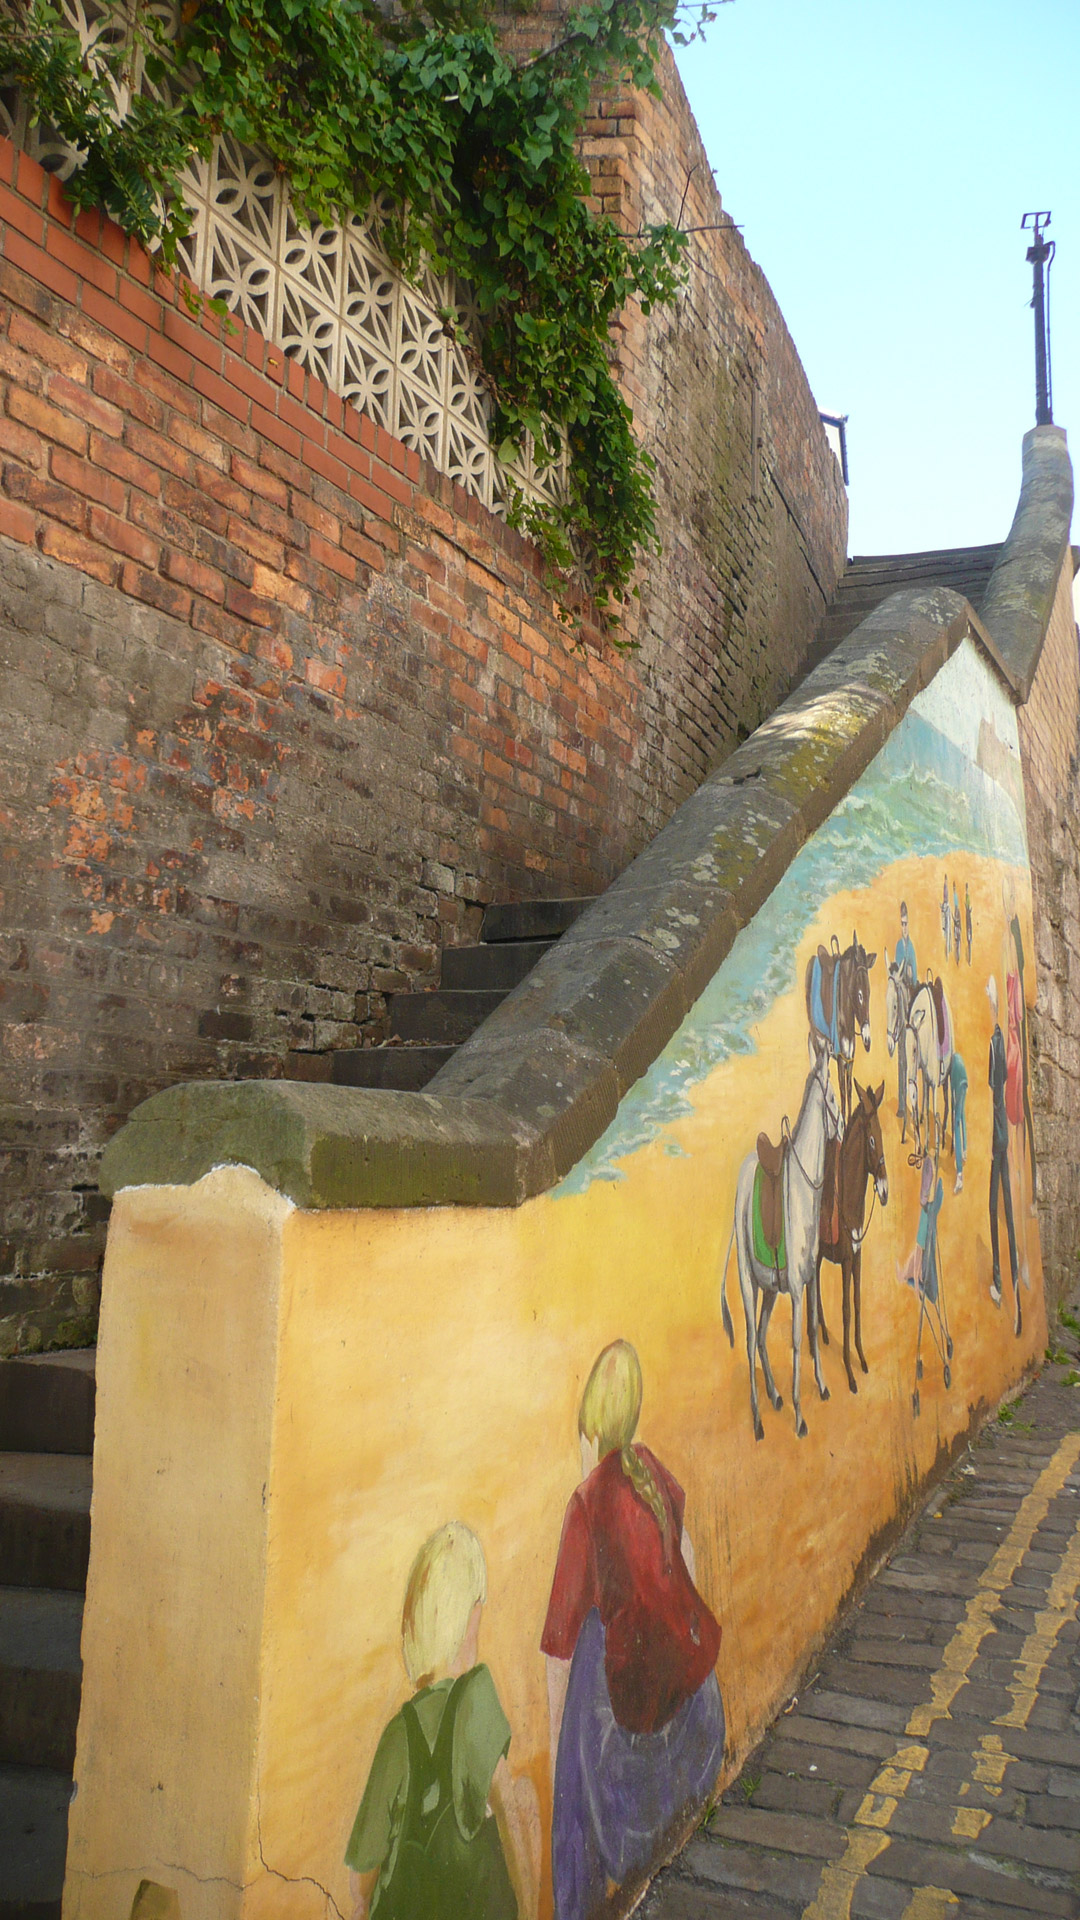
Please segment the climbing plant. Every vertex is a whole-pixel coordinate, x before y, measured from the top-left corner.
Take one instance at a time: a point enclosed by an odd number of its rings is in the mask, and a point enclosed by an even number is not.
[[[650,459],[634,437],[631,413],[612,376],[611,321],[632,295],[645,311],[673,302],[682,279],[686,235],[670,222],[627,236],[586,204],[591,182],[577,150],[592,90],[600,81],[657,90],[656,57],[665,30],[684,40],[713,16],[701,0],[680,20],[680,0],[583,0],[568,13],[553,45],[517,61],[508,56],[476,0],[408,0],[385,15],[372,0],[183,0],[178,24],[165,29],[150,0],[127,0],[122,45],[101,43],[88,54],[51,0],[0,0],[0,70],[27,92],[33,116],[52,125],[82,156],[65,189],[77,207],[101,206],[171,271],[190,218],[178,187],[181,167],[222,131],[268,150],[283,171],[301,217],[330,224],[368,209],[375,194],[389,207],[381,238],[403,274],[415,275],[424,259],[440,274],[450,268],[472,285],[483,324],[474,350],[491,395],[493,442],[505,460],[532,434],[541,464],[568,448],[568,485],[559,504],[514,503],[513,517],[537,539],[558,575],[584,577],[602,608],[612,613],[628,591],[638,553],[657,547]],[[148,82],[117,115],[117,91],[129,83],[137,54]]]

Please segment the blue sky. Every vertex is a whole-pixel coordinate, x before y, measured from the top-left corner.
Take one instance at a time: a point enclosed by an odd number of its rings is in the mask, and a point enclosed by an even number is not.
[[[869,553],[977,543],[1004,537],[1017,499],[1022,434],[1034,423],[1033,321],[1021,215],[1030,208],[1051,208],[1059,255],[1050,274],[1055,421],[1069,429],[1074,462],[1080,445],[1080,0],[905,0],[734,0],[721,6],[704,43],[678,52],[679,65],[723,200],[779,300],[820,407],[849,415],[851,553]]]

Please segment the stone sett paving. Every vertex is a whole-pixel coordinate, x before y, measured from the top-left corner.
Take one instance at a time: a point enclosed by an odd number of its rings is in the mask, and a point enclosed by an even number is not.
[[[838,1632],[793,1708],[780,1717],[704,1825],[653,1888],[639,1912],[642,1920],[726,1920],[726,1916],[802,1916],[804,1920],[998,1920],[1011,1916],[1080,1916],[1080,1387],[1068,1383],[1080,1355],[1067,1332],[1058,1338],[1069,1363],[1049,1365],[1023,1399],[990,1424],[937,1490]]]

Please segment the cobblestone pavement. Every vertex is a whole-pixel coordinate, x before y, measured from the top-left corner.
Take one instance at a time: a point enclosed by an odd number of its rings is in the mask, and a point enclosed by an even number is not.
[[[1070,1360],[1049,1366],[1023,1399],[1004,1409],[936,1491],[833,1640],[795,1706],[779,1719],[692,1841],[657,1883],[640,1912],[643,1920],[724,1920],[724,1916],[799,1916],[808,1920],[1001,1920],[1008,1916],[1080,1916],[1080,1407],[1074,1337],[1064,1332]]]

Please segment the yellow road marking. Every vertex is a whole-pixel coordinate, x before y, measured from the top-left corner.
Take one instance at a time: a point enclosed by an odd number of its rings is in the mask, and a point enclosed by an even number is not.
[[[988,1734],[981,1737],[973,1771],[975,1781],[984,1786],[988,1792],[996,1797],[1001,1794],[1001,1784],[1006,1769],[1014,1757],[1006,1751],[999,1736]]]
[[[951,1830],[954,1837],[971,1840],[976,1839],[991,1820],[991,1814],[983,1809],[970,1806],[956,1808]]]
[[[925,1737],[936,1720],[949,1718],[951,1705],[964,1684],[983,1641],[993,1627],[993,1615],[1002,1592],[1010,1584],[1039,1526],[1080,1456],[1080,1433],[1066,1435],[1019,1507],[1007,1535],[988,1563],[931,1679],[931,1700],[913,1710],[905,1728],[907,1736]],[[869,1865],[889,1844],[887,1830],[914,1773],[924,1770],[930,1749],[917,1744],[901,1747],[877,1773],[854,1818],[841,1859],[823,1869],[815,1900],[805,1909],[801,1920],[849,1920],[854,1890]],[[1001,1775],[1012,1756],[1001,1755]],[[934,1894],[937,1890],[924,1888],[914,1898]],[[941,1908],[927,1908],[926,1915],[939,1913]]]
[[[1015,1667],[1014,1680],[1009,1689],[1013,1702],[1012,1710],[994,1720],[997,1726],[1024,1726],[1034,1705],[1042,1675],[1062,1628],[1076,1617],[1077,1588],[1080,1583],[1080,1522],[1048,1592],[1046,1607],[1037,1613],[1033,1631],[1027,1636]]]
[[[925,1887],[916,1890],[901,1916],[901,1920],[941,1920],[949,1906],[958,1904],[958,1896],[947,1890],[935,1887]]]
[[[989,1562],[931,1680],[931,1701],[913,1711],[906,1730],[911,1734],[925,1736],[936,1719],[950,1718],[950,1706],[965,1682],[983,1639],[992,1629],[994,1612],[1001,1594],[1011,1582],[1037,1530],[1080,1455],[1080,1434],[1067,1435],[1021,1504],[1006,1537]]]
[[[851,1903],[858,1883],[872,1860],[890,1844],[887,1834],[868,1827],[856,1828],[849,1833],[843,1860],[824,1869],[816,1898],[804,1911],[803,1920],[850,1920]]]
[[[1035,1627],[1025,1640],[1008,1690],[1014,1700],[1012,1709],[994,1720],[995,1726],[1024,1727],[1035,1704],[1042,1675],[1062,1628],[1077,1615],[1077,1588],[1080,1583],[1080,1521],[1048,1590],[1047,1606],[1036,1614]],[[984,1735],[974,1756],[973,1777],[991,1795],[999,1798],[1005,1770],[1014,1758],[1004,1747],[999,1735]],[[956,1808],[952,1831],[956,1837],[976,1838],[990,1820],[990,1814],[971,1808]],[[959,1789],[960,1796],[967,1794],[972,1783],[965,1781]]]

